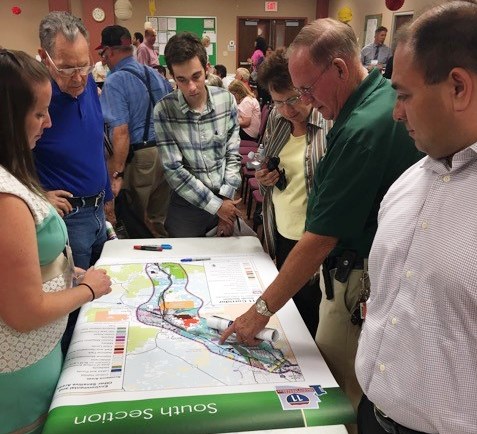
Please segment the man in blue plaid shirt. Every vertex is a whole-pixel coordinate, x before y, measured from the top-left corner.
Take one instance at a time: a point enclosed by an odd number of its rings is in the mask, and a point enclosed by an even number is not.
[[[154,112],[154,123],[157,141],[167,180],[172,190],[171,199],[165,225],[170,237],[198,237],[205,236],[207,232],[216,227],[218,236],[229,236],[233,234],[235,220],[241,213],[235,206],[240,200],[234,200],[234,195],[241,182],[240,172],[241,160],[239,152],[239,126],[237,118],[237,107],[233,96],[223,88],[205,86],[207,54],[199,39],[194,34],[185,32],[174,36],[169,40],[165,48],[165,56],[167,67],[174,78],[178,89],[165,97],[156,105]]]

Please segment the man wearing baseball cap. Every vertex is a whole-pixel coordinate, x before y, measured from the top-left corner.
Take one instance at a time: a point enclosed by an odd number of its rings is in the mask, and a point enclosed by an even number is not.
[[[111,70],[104,84],[100,100],[104,118],[110,130],[110,137],[113,147],[113,154],[107,163],[113,192],[116,196],[122,188],[129,190],[133,201],[132,207],[141,219],[146,218],[145,223],[151,227],[156,236],[167,236],[164,225],[169,198],[169,188],[165,179],[156,144],[153,122],[153,110],[155,103],[172,90],[170,84],[153,69],[148,66],[139,64],[133,56],[132,39],[129,30],[116,24],[103,29],[101,43],[97,48],[100,55]]]

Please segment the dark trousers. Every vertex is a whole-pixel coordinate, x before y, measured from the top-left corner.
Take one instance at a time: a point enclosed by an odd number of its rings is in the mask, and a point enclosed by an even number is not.
[[[358,427],[358,434],[387,434],[385,430],[381,426],[376,419],[374,412],[374,404],[364,395],[363,395],[358,407],[357,419]]]
[[[258,138],[256,136],[255,138],[249,135],[241,128],[240,127],[239,134],[240,138],[243,140],[248,140],[256,142]]]
[[[165,226],[170,238],[195,237],[205,237],[206,233],[218,225],[218,216],[209,213],[193,205],[174,192],[172,192],[165,224]]]
[[[315,282],[306,284],[292,297],[302,318],[311,335],[315,337],[316,332],[319,320],[319,307],[322,294],[319,285],[319,277],[317,277]],[[278,270],[280,270],[288,255],[298,241],[288,239],[282,236],[277,231],[276,248],[275,252],[276,256],[276,265]]]

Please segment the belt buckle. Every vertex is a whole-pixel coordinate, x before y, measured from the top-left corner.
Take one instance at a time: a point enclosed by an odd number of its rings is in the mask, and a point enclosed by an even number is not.
[[[84,198],[85,197],[80,197],[81,203],[81,207],[85,207],[86,206],[86,202]]]
[[[103,196],[103,193],[105,192],[101,192],[96,196],[95,201],[94,207],[98,207],[100,203]]]

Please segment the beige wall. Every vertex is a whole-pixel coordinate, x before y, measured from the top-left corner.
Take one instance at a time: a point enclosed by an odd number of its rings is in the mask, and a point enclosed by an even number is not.
[[[316,10],[316,0],[278,0],[278,13],[264,13],[265,0],[156,0],[156,15],[167,16],[217,16],[218,43],[217,52],[217,63],[222,63],[232,72],[236,67],[236,53],[227,51],[227,45],[230,40],[237,42],[237,16],[248,16],[273,18],[284,17],[304,17],[311,21],[315,18]],[[37,53],[38,43],[38,26],[40,21],[48,12],[48,0],[31,0],[27,1],[9,0],[0,0],[0,45],[9,48],[23,50],[33,55]],[[128,28],[131,33],[139,30],[143,33],[145,18],[149,13],[147,0],[131,0],[133,7],[133,17],[127,21],[117,21],[117,23]],[[70,0],[71,12],[78,17],[82,17],[82,5],[81,0]],[[22,14],[16,16],[11,13],[11,7],[18,5],[22,7]],[[102,1],[97,1],[99,6]]]
[[[435,0],[405,0],[404,5],[397,11],[393,12],[386,8],[384,0],[329,0],[329,13],[330,17],[337,19],[339,9],[346,6],[352,9],[353,15],[352,19],[349,23],[355,32],[361,45],[363,44],[365,15],[371,15],[382,14],[382,25],[388,28],[389,32],[385,43],[390,46],[391,42],[393,26],[393,17],[395,13],[414,11],[415,14],[435,4]]]
[[[39,22],[49,11],[48,0],[23,1],[7,0],[2,0],[0,3],[0,45],[5,48],[16,49],[25,51],[31,55],[35,55],[39,46],[38,29]],[[23,12],[19,15],[12,14],[11,9],[14,6],[20,6]]]

